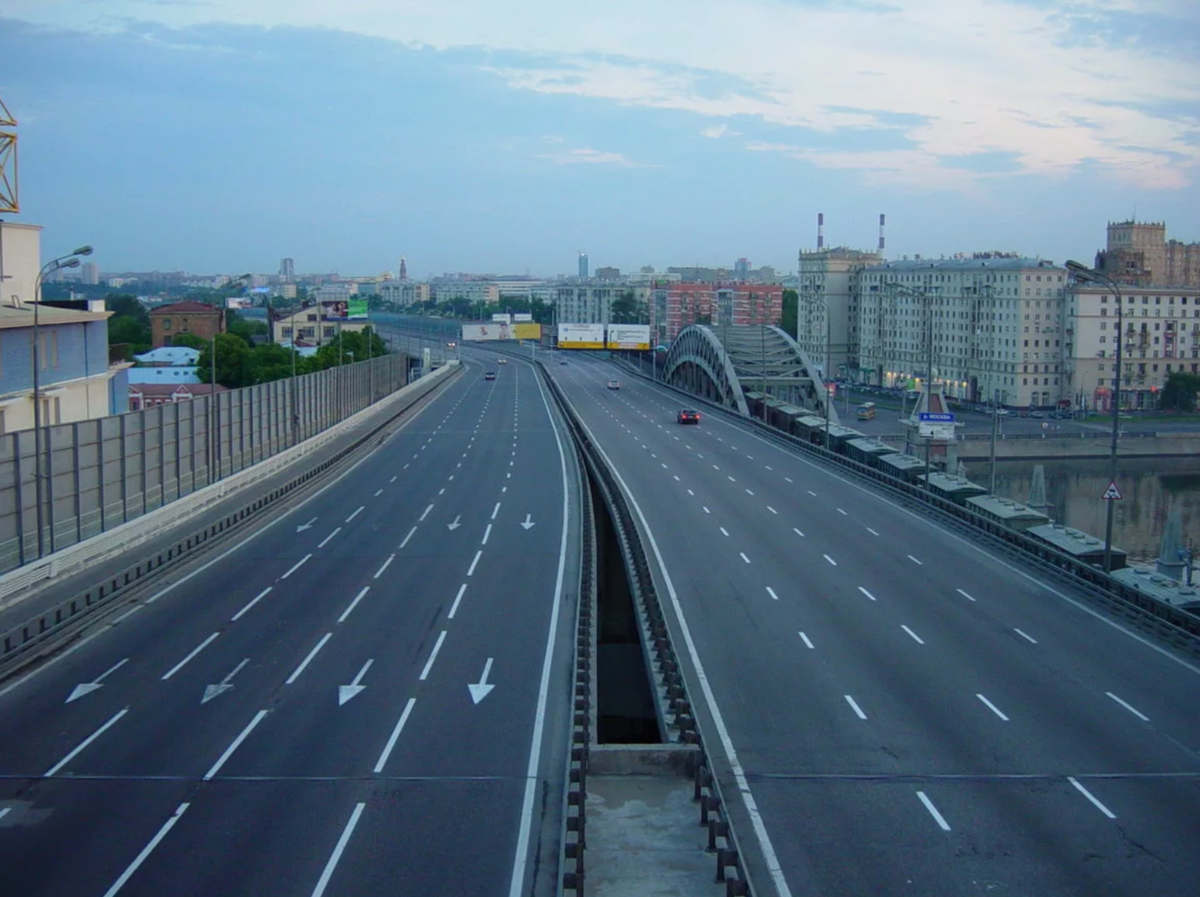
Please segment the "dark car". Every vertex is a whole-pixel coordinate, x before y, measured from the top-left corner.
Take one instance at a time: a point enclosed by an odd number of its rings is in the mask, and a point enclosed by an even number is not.
[[[495,380],[496,376],[495,372],[489,371],[484,374],[485,380]]]
[[[690,409],[682,409],[678,411],[677,420],[678,424],[694,424],[698,425],[700,421],[700,412]]]

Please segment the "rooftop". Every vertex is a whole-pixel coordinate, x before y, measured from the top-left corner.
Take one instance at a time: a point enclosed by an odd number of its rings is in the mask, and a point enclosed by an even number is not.
[[[149,315],[172,313],[219,313],[221,309],[216,306],[189,300],[185,300],[167,305],[163,305],[150,309]]]
[[[862,273],[869,275],[888,270],[907,271],[925,270],[956,271],[975,270],[982,269],[1011,271],[1038,268],[1052,268],[1066,270],[1047,259],[982,254],[977,257],[942,258],[936,259],[918,258],[894,260],[886,262],[868,269]]]

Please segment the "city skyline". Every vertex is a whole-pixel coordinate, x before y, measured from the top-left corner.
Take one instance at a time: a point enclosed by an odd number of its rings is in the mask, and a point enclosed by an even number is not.
[[[790,273],[799,249],[816,248],[816,214],[826,214],[826,246],[875,247],[878,213],[888,215],[888,257],[991,251],[1086,261],[1102,246],[1107,221],[1166,220],[1171,238],[1200,240],[1198,100],[1188,55],[1200,12],[1180,4],[1020,0],[978,3],[920,0],[898,4],[712,0],[700,7],[671,3],[563,11],[536,2],[512,7],[460,2],[453,14],[417,1],[399,12],[372,0],[351,0],[328,12],[261,0],[199,4],[11,0],[0,7],[0,50],[9,62],[0,91],[20,125],[21,221],[44,224],[46,252],[90,241],[104,270],[273,271],[282,257],[295,257],[298,270],[367,273],[393,269],[403,251],[415,280],[453,270],[572,274],[582,246],[593,268],[733,264],[740,255]]]

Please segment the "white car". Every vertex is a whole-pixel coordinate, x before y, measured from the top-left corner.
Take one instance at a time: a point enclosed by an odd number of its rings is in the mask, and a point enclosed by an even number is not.
[[[614,379],[611,379],[607,381],[606,387],[611,390],[619,390],[620,384],[618,380]]]

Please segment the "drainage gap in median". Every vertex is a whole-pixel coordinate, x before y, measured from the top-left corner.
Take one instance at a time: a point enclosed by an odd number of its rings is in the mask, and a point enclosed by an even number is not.
[[[602,744],[658,744],[662,742],[655,699],[651,687],[651,674],[647,666],[623,553],[602,495],[594,494],[593,506],[596,510],[597,558],[598,585],[597,590],[597,743]]]

